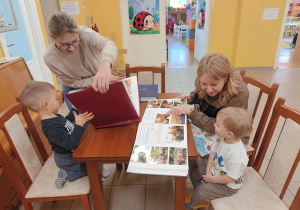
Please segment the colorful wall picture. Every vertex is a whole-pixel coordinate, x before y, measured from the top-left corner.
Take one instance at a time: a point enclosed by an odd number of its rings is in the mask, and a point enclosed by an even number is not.
[[[197,5],[198,5],[197,16],[197,28],[200,29],[204,30],[205,23],[205,19],[206,5],[206,0],[198,0]]]
[[[130,34],[133,35],[140,35],[155,34],[159,34],[160,28],[159,7],[159,0],[128,0],[129,25],[130,29]]]

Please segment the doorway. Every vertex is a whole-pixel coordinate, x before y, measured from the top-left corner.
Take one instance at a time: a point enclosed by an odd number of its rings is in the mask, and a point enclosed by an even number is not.
[[[296,68],[300,68],[300,58],[298,58],[297,54],[296,43],[294,37],[298,30],[297,26],[300,22],[300,2],[299,0],[295,1],[287,0],[286,3],[285,16],[284,14],[283,20],[282,27],[279,40],[277,54],[274,66],[274,69],[279,68],[277,69]],[[299,48],[298,52],[300,50],[300,46],[298,46]]]
[[[34,0],[29,0],[25,1],[21,0],[12,0],[18,23],[19,27],[17,30],[6,32],[0,34],[0,40],[4,53],[5,57],[24,57],[27,64],[34,79],[40,81],[45,81],[53,84],[53,81],[51,73],[46,66],[43,59],[43,54],[45,51],[45,46],[41,28],[38,16],[37,11],[36,5]]]

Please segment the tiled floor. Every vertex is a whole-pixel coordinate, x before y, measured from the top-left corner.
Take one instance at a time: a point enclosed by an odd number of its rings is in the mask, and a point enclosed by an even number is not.
[[[174,178],[161,176],[153,176],[130,174],[125,173],[125,171],[115,171],[115,165],[111,164],[107,166],[111,169],[111,175],[104,182],[105,204],[108,210],[169,210],[174,209],[174,193],[175,187],[174,182]],[[280,84],[276,100],[280,96],[286,98],[286,104],[296,109],[300,110],[300,83],[300,69],[280,69],[276,70],[260,69],[247,70],[247,74],[260,79],[270,84],[276,82]],[[170,67],[166,69],[166,92],[180,92],[187,96],[194,87],[194,81],[196,74],[196,65],[190,63],[191,67],[171,68],[175,66],[169,62]],[[63,209],[68,209],[73,210],[82,209],[81,200],[70,200],[68,201],[59,201],[55,203],[50,202],[38,203],[34,206],[34,210]],[[284,199],[289,205],[300,184],[300,168],[298,167]],[[188,178],[187,181],[187,193],[192,193],[192,186]],[[268,151],[265,164],[270,157],[271,151]],[[277,126],[275,136],[280,130],[280,126]],[[275,140],[271,143],[270,148],[276,144]],[[254,128],[257,127],[257,119],[254,122]],[[65,112],[66,107],[62,107],[62,112]],[[266,168],[264,164],[261,172]],[[190,209],[187,205],[185,209]],[[258,112],[257,116],[261,115]],[[170,55],[169,60],[172,59]]]

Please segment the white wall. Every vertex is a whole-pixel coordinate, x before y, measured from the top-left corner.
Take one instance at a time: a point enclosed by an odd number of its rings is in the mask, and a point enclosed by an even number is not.
[[[159,13],[160,21],[160,34],[146,35],[130,35],[129,23],[128,6],[128,0],[120,0],[120,6],[123,40],[123,44],[125,49],[127,49],[127,53],[125,56],[125,62],[130,64],[132,66],[146,65],[157,66],[161,66],[161,63],[166,63],[166,27],[165,23],[166,15],[166,10],[165,8],[166,4],[166,0],[159,0],[159,7],[160,15]]]

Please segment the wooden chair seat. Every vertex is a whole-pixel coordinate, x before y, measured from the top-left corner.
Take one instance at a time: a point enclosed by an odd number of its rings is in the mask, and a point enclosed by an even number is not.
[[[231,196],[217,199],[211,201],[211,205],[213,206],[214,210],[236,210],[261,209],[284,210],[288,208],[276,194],[272,190],[258,173],[251,167],[247,167],[244,172],[244,181],[242,186],[237,193]]]
[[[56,188],[54,183],[57,177],[57,173],[59,169],[55,163],[54,158],[54,154],[52,153],[45,163],[25,195],[26,199],[34,198],[32,199],[40,198],[55,197],[72,196],[77,195],[88,194],[90,190],[89,179],[88,181],[88,176],[82,178],[75,181],[71,183],[70,182],[66,182],[64,187],[60,189]]]

